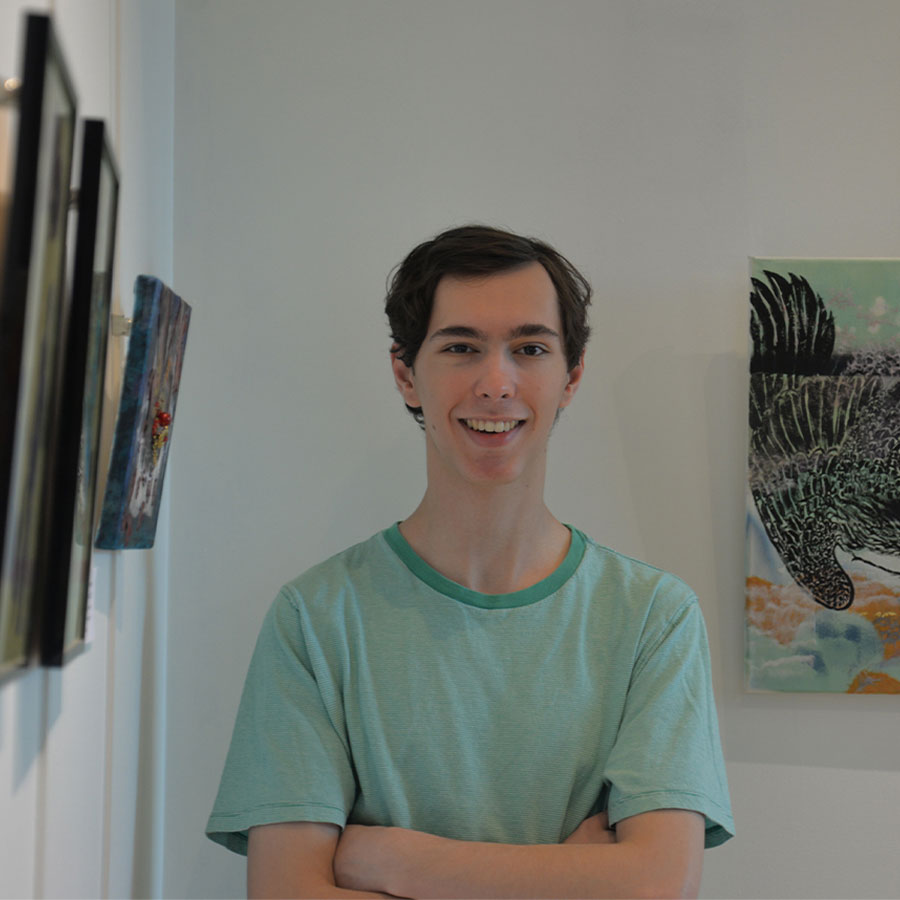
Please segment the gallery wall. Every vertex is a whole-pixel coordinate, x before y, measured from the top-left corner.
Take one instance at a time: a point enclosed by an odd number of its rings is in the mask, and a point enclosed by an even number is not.
[[[738,834],[730,844],[706,854],[705,897],[896,897],[896,836],[900,819],[900,713],[895,696],[747,695],[742,686],[743,530],[747,392],[747,256],[896,256],[900,247],[900,113],[898,109],[900,4],[867,0],[608,0],[483,0],[370,2],[190,0],[176,4],[175,278],[194,308],[191,378],[183,383],[172,494],[164,887],[167,896],[237,896],[243,891],[243,862],[202,838],[257,628],[279,586],[309,565],[408,514],[424,488],[422,439],[391,384],[381,300],[387,272],[415,243],[448,226],[475,220],[548,238],[589,274],[597,292],[585,382],[552,439],[548,499],[556,514],[604,543],[677,572],[697,589],[706,615]]]
[[[27,5],[53,9],[79,90],[82,112],[110,120],[122,173],[117,302],[128,313],[132,278],[141,271],[168,279],[194,308],[157,548],[99,556],[93,646],[59,673],[32,669],[0,689],[0,897],[241,896],[244,862],[203,838],[256,630],[279,586],[309,565],[409,513],[424,489],[422,438],[391,385],[381,301],[386,274],[414,243],[449,225],[481,220],[544,237],[564,250],[593,280],[596,296],[586,382],[554,433],[547,493],[552,510],[608,545],[677,572],[697,589],[707,620],[738,838],[707,854],[702,894],[708,897],[896,897],[900,720],[894,696],[748,695],[742,689],[743,536],[747,374],[747,256],[897,256],[900,245],[896,39],[900,8],[893,0],[454,0],[60,0]],[[20,2],[0,0],[0,75],[15,69]]]
[[[161,892],[162,751],[168,501],[164,501],[156,547],[151,551],[97,552],[93,639],[89,647],[61,670],[29,669],[0,687],[0,898],[43,897],[159,896]],[[0,74],[7,77],[19,73],[23,10],[52,12],[79,97],[79,116],[101,117],[108,123],[121,172],[115,311],[130,315],[132,280],[142,271],[172,278],[172,155],[174,3],[155,0],[58,0],[54,3],[0,1]],[[107,392],[107,413],[117,401],[125,343],[121,336],[113,341]],[[113,423],[106,417],[107,437]]]

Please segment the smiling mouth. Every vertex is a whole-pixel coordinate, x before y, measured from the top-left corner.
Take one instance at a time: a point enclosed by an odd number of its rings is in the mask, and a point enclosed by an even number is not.
[[[525,420],[494,420],[470,418],[463,420],[465,424],[469,429],[480,432],[495,433],[502,433],[511,431]]]

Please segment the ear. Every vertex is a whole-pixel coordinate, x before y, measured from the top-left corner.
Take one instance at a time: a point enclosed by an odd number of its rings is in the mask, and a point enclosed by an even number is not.
[[[409,406],[416,408],[421,406],[417,394],[415,386],[415,378],[413,368],[406,365],[400,357],[399,350],[395,345],[390,352],[392,369],[396,386],[403,397],[405,403]]]
[[[562,398],[559,404],[559,408],[564,408],[570,404],[581,382],[584,373],[585,359],[585,355],[583,351],[578,362],[568,373],[568,381],[564,389]]]

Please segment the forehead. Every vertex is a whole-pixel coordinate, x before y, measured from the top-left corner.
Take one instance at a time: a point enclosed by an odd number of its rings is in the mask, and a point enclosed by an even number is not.
[[[428,333],[450,326],[477,326],[480,330],[509,329],[524,323],[544,325],[560,333],[560,316],[556,291],[550,276],[540,263],[535,262],[519,268],[481,277],[464,278],[455,276],[446,276],[439,282],[435,293]]]

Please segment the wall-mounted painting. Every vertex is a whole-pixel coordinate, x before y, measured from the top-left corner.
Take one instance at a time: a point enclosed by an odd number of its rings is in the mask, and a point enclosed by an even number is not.
[[[900,260],[751,259],[750,307],[751,359],[749,418],[750,432],[747,507],[746,652],[747,683],[750,690],[868,693],[900,693]]]
[[[54,501],[48,540],[48,571],[44,589],[41,658],[44,665],[61,665],[84,647],[86,607],[89,584],[98,465],[98,451],[110,316],[119,178],[103,121],[88,120],[83,123],[81,170],[66,366],[54,488]]]
[[[31,651],[41,579],[46,570],[44,530],[46,526],[56,442],[68,297],[65,287],[66,230],[77,99],[60,48],[48,17],[31,15],[26,18],[25,45],[14,168],[14,185],[10,210],[0,298],[0,420],[3,431],[0,452],[0,673],[27,662]]]
[[[153,545],[166,465],[173,431],[177,399],[191,310],[190,306],[157,279],[149,276],[138,276],[135,283],[135,301],[125,371],[109,471],[96,546],[103,549],[147,548]]]
[[[9,78],[5,82],[0,74],[0,127],[0,286],[3,281],[4,258],[8,218],[12,190],[13,172],[14,144],[18,104],[13,88],[15,80]]]

